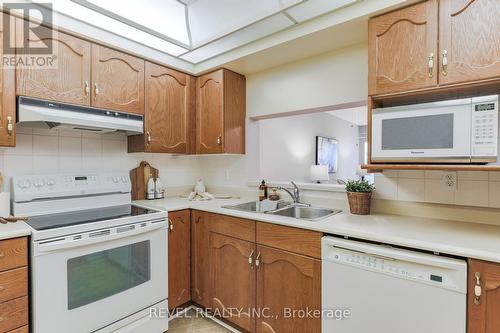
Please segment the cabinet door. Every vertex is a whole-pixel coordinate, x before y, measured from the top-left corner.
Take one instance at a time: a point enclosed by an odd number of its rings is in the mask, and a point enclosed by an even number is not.
[[[144,114],[144,60],[132,56],[121,52],[98,45],[92,43],[92,77],[93,91],[92,106],[108,109],[139,114]]]
[[[198,211],[193,211],[192,214],[191,263],[191,293],[193,302],[194,302],[206,308],[211,306],[210,290],[211,286],[209,272],[210,268],[209,263],[209,232],[210,214]]]
[[[145,117],[146,143],[147,151],[158,153],[189,153],[191,134],[191,109],[192,105],[191,98],[195,98],[192,92],[194,78],[190,76],[156,64],[146,63],[146,92]]]
[[[226,236],[211,232],[210,239],[210,253],[211,279],[213,284],[212,291],[212,308],[222,314],[224,314],[224,319],[229,321],[249,332],[255,332],[255,322],[252,311],[255,307],[255,281],[256,283],[255,269],[253,261],[255,249],[255,243],[250,242]],[[227,311],[227,309],[238,309],[238,311]]]
[[[191,300],[190,289],[190,241],[191,237],[190,230],[190,210],[184,210],[169,213],[169,222],[170,224],[168,240],[168,255],[169,259],[168,264],[169,308],[174,309],[186,303]]]
[[[289,318],[292,310],[321,310],[321,260],[263,246],[257,244],[257,254],[261,260],[257,275],[257,309],[269,309],[265,316],[260,316],[257,320],[257,332],[266,333],[284,332],[309,333],[319,333],[321,329],[321,318]]]
[[[14,69],[3,66],[0,69],[0,146],[4,146],[11,147],[15,146],[15,141],[16,107],[15,84],[15,73]],[[8,32],[3,32],[3,21],[11,18],[7,15],[3,13],[0,16],[0,42],[3,46],[5,36]],[[0,51],[0,55],[4,57],[3,48]],[[12,31],[15,31],[15,27],[12,23]]]
[[[440,84],[448,84],[500,77],[500,1],[496,0],[440,0],[440,68],[441,72],[440,79]]]
[[[437,0],[430,0],[374,18],[369,21],[369,95],[375,95],[437,86],[438,41],[438,7]]]
[[[468,297],[468,333],[500,333],[500,264],[491,263],[477,260],[469,260]],[[482,290],[480,298],[476,300],[475,295],[475,290],[478,281]],[[479,281],[476,276],[478,273]]]
[[[197,122],[196,126],[197,128],[196,134],[197,142],[197,147],[196,152],[201,154],[214,153],[219,153],[223,152],[223,135],[224,131],[223,124],[224,120],[223,109],[223,71],[221,70],[204,75],[197,78],[197,110],[196,114]]]
[[[32,67],[25,67],[21,66],[16,69],[17,86],[16,91],[17,95],[27,96],[37,98],[82,105],[90,105],[90,58],[91,46],[90,42],[53,30],[41,26],[45,35],[44,40],[48,39],[52,41],[54,53],[57,57],[57,62],[53,69],[43,69]],[[37,42],[42,43],[40,39],[33,40],[34,36],[29,36],[22,34],[17,34],[17,41],[18,45],[31,45],[36,46]],[[22,28],[23,20],[17,18],[17,27]],[[29,53],[29,48],[25,50]]]

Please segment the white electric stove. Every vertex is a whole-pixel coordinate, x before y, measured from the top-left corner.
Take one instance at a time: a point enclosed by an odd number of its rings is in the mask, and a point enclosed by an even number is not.
[[[131,204],[131,186],[129,176],[125,173],[91,173],[87,174],[70,174],[18,176],[13,178],[12,191],[12,209],[15,216],[30,216],[27,222],[32,228],[31,265],[33,333],[106,333],[110,332],[145,333],[162,333],[168,329],[167,307],[167,268],[168,232],[167,213],[141,208]]]

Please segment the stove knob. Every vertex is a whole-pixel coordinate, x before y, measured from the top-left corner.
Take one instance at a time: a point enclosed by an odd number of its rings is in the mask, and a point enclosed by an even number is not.
[[[114,115],[115,117],[119,117],[120,114],[117,112],[115,112]]]
[[[121,179],[123,183],[127,183],[128,182],[128,178],[126,176],[122,176]]]
[[[43,186],[44,186],[44,181],[41,179],[37,179],[34,184],[35,187],[39,188]]]
[[[55,185],[55,180],[54,179],[50,179],[47,181],[47,185],[51,186]]]
[[[120,177],[113,177],[113,179],[112,179],[114,183],[118,183],[120,179],[118,178]]]

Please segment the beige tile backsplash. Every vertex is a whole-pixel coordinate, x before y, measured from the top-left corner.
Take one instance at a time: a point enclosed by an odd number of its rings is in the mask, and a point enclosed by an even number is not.
[[[390,170],[390,171],[375,175],[375,183],[376,189],[374,197],[380,199],[445,204],[484,207],[500,208],[500,173],[492,172],[477,172],[461,171],[457,172],[437,171]],[[448,174],[454,179],[455,186],[447,186]]]
[[[200,177],[201,171],[200,161],[192,156],[177,156],[157,154],[127,154],[126,138],[125,134],[106,134],[84,133],[68,131],[50,131],[42,129],[24,129],[20,128],[16,137],[17,143],[15,148],[0,148],[0,170],[4,176],[5,186],[0,191],[10,191],[10,178],[15,175],[75,172],[117,171],[126,172],[135,167],[143,160],[148,161],[159,169],[163,184],[167,186],[191,186]]]

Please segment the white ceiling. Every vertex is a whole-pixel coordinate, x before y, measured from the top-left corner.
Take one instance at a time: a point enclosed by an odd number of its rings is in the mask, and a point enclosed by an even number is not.
[[[54,0],[53,5],[56,12],[78,19],[84,17],[86,22],[105,30],[124,35],[128,38],[144,44],[193,64],[197,64],[265,37],[297,25],[362,0],[140,0]]]

